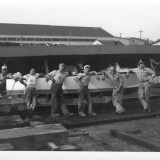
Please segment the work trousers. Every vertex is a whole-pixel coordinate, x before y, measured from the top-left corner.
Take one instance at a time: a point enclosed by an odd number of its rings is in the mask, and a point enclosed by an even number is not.
[[[65,99],[63,95],[62,85],[54,83],[53,81],[50,90],[51,88],[51,114],[55,114],[57,113],[58,105],[59,104],[64,115],[65,115],[69,114],[69,110],[67,108]]]
[[[123,107],[122,106],[123,100],[123,96],[124,90],[122,85],[121,87],[118,91],[118,88],[113,89],[112,96],[112,102],[115,108],[116,108],[116,112],[119,113],[121,113],[125,111]]]
[[[3,94],[4,89],[5,91],[6,83],[6,79],[5,79],[1,82],[0,87],[0,94],[2,97]]]
[[[25,99],[27,104],[27,108],[29,115],[29,117],[32,117],[33,115],[33,113],[37,103],[36,90],[36,88],[34,87],[26,87],[25,92]]]
[[[83,103],[84,99],[87,101],[88,105],[88,113],[91,114],[93,113],[92,99],[88,89],[88,86],[82,86],[84,85],[80,86],[78,90],[79,94],[78,101],[78,111],[79,113],[83,113]]]
[[[141,82],[140,83],[138,93],[138,97],[144,109],[148,109],[150,106],[149,101],[150,93],[150,89],[152,84],[156,84],[160,83],[160,76],[158,76],[156,77],[151,80],[150,79],[150,83],[149,81]]]

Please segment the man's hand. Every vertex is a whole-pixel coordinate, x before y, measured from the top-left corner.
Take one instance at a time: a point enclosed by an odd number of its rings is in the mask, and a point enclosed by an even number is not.
[[[98,75],[96,78],[99,82],[100,78]]]
[[[14,81],[17,82],[18,80],[18,78],[15,78]]]
[[[129,76],[128,72],[126,75],[126,78],[130,77]]]
[[[47,78],[45,78],[45,81],[48,82],[50,80]]]

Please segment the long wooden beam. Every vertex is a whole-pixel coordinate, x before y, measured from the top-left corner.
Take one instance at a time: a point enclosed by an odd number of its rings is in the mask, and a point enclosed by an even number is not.
[[[121,117],[110,119],[96,120],[83,122],[79,122],[73,123],[63,124],[64,127],[68,129],[71,128],[75,128],[88,126],[97,125],[106,124],[118,122],[122,122],[135,120],[140,119],[153,118],[159,116],[160,116],[160,113],[152,113],[154,114],[149,114],[134,116],[131,115],[127,117]]]
[[[155,143],[149,140],[146,140],[130,134],[115,130],[111,130],[110,133],[112,136],[116,137],[131,143],[139,146],[144,147],[150,150],[156,151],[160,151],[160,144]]]

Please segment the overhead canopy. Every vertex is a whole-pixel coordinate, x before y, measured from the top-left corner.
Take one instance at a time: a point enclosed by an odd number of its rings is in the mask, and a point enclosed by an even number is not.
[[[66,55],[96,55],[122,54],[160,54],[160,46],[129,46],[117,45],[105,46],[99,45],[95,46],[91,45],[93,46],[30,46],[22,47],[18,46],[10,47],[0,47],[0,57],[22,57],[41,56],[47,56]]]

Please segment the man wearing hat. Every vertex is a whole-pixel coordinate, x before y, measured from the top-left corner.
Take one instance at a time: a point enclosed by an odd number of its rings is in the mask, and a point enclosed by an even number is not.
[[[111,64],[108,70],[103,70],[101,71],[102,75],[102,80],[109,79],[109,81],[110,81],[113,88],[112,97],[112,102],[116,109],[116,113],[121,114],[123,114],[125,111],[123,107],[122,108],[123,96],[124,91],[123,84],[124,82],[122,76],[117,72],[116,68],[116,64]]]
[[[151,111],[149,103],[149,95],[151,84],[153,80],[155,77],[155,72],[152,70],[146,67],[145,66],[144,62],[140,60],[138,64],[137,68],[132,69],[128,70],[127,74],[126,75],[127,79],[129,76],[129,74],[132,70],[132,72],[136,73],[137,76],[140,82],[139,87],[138,93],[138,97],[144,109],[143,112],[146,113],[150,113]],[[156,78],[155,82],[157,80]]]
[[[70,116],[75,114],[71,113],[70,113],[66,106],[66,102],[64,97],[63,94],[62,86],[64,81],[67,76],[69,76],[69,72],[66,71],[66,68],[64,63],[60,63],[62,64],[59,64],[59,70],[54,70],[46,75],[46,81],[51,80],[52,82],[50,90],[51,88],[51,116],[56,117],[54,116],[59,116],[58,112],[57,114],[58,109],[57,107],[59,102],[62,111],[65,116]]]
[[[2,73],[0,75],[0,98],[3,98],[3,91],[5,90],[6,86],[6,79],[16,79],[10,74],[8,74],[7,69],[7,65],[6,67],[5,65],[1,67]]]
[[[97,114],[93,112],[92,101],[91,96],[89,92],[88,87],[90,79],[90,76],[94,74],[95,74],[97,79],[99,80],[100,79],[97,73],[98,72],[92,71],[90,73],[90,67],[91,66],[88,65],[84,66],[84,73],[77,74],[79,75],[74,79],[78,84],[79,82],[78,93],[79,91],[78,104],[78,112],[80,116],[85,116],[84,112],[83,111],[83,100],[85,99],[88,103],[88,113],[91,115],[95,115]]]

